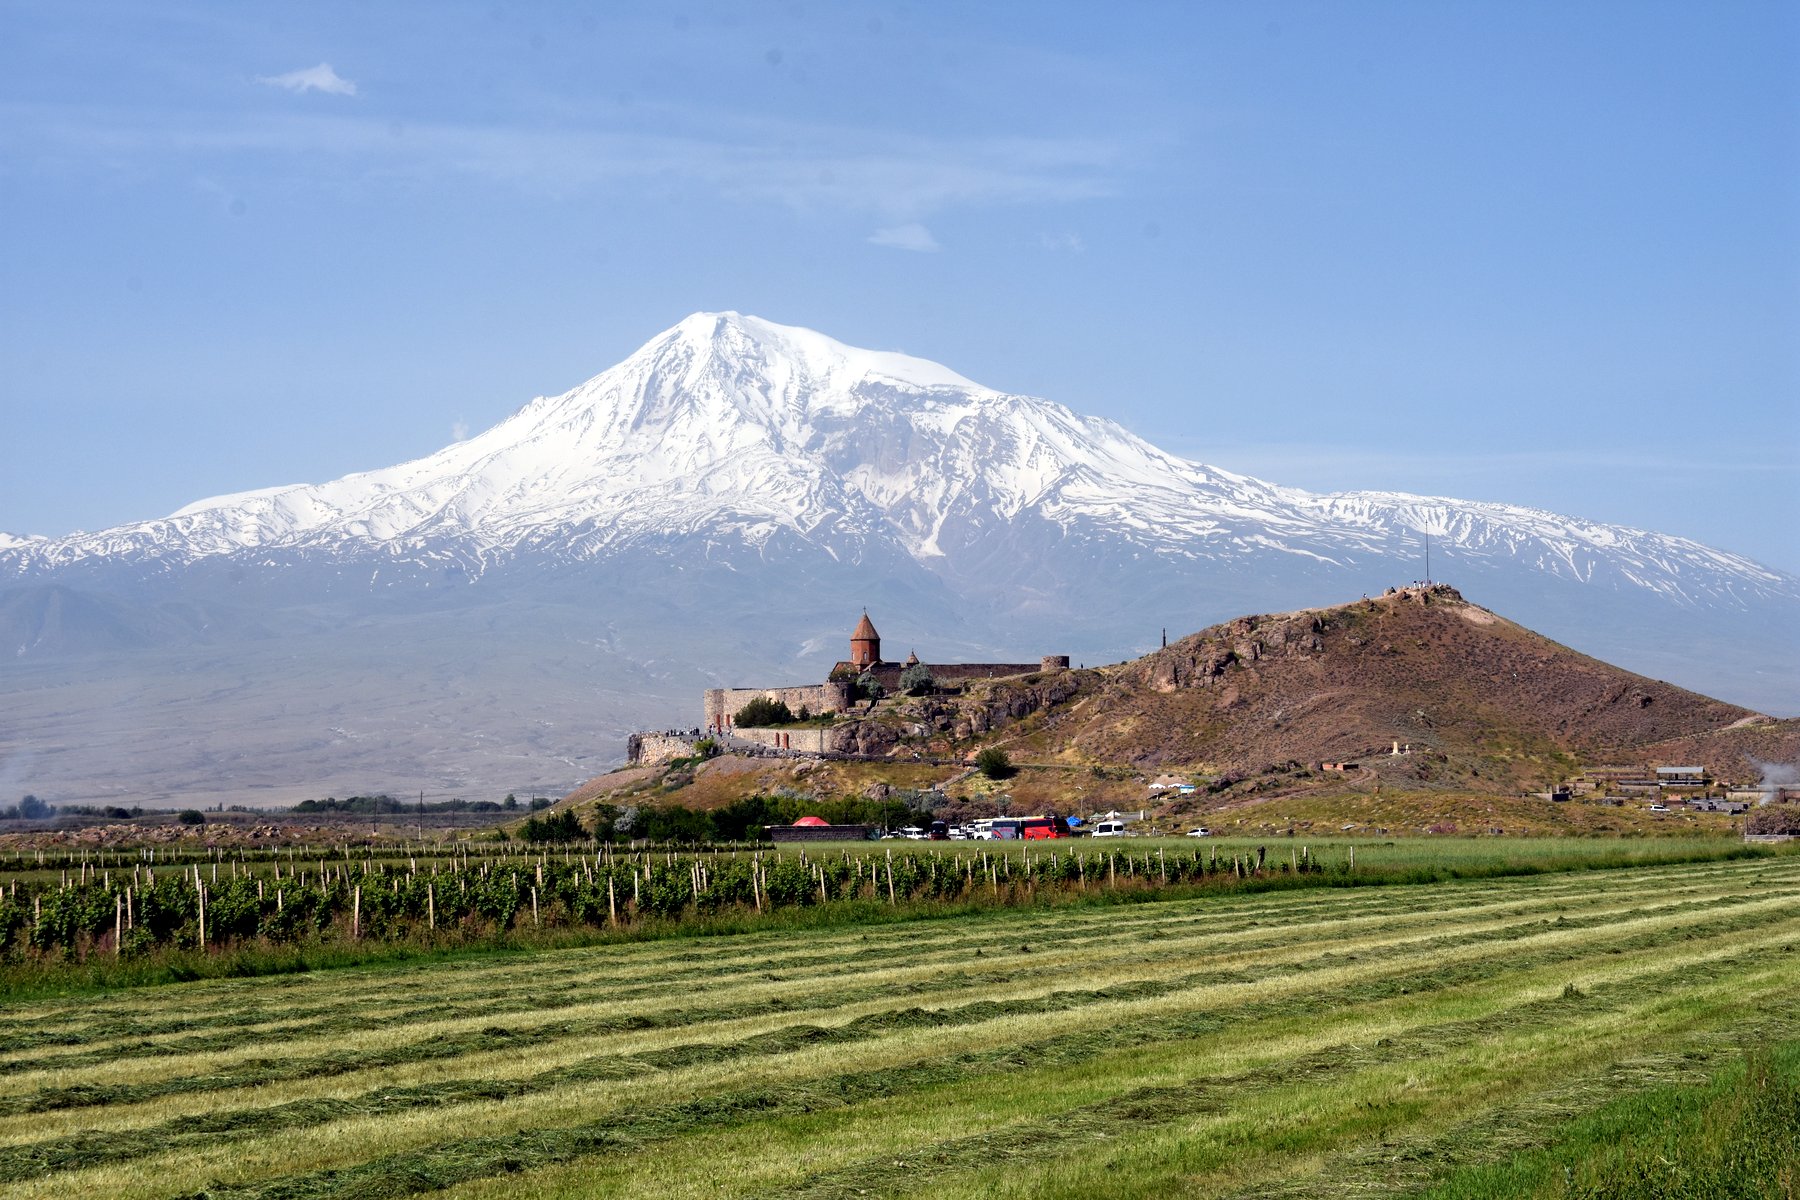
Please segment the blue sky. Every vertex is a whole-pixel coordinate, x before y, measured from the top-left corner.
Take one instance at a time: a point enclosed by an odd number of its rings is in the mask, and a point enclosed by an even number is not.
[[[44,4],[0,3],[0,530],[56,534],[154,516],[216,493],[332,477],[421,455],[602,370],[690,311],[731,308],[938,360],[987,385],[1051,397],[1206,462],[1317,490],[1369,487],[1512,501],[1683,534],[1800,571],[1800,12],[1793,4],[823,4]]]

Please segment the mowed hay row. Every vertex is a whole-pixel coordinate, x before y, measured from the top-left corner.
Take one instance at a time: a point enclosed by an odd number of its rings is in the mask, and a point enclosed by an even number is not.
[[[265,1075],[254,1100],[265,1107],[283,1101],[297,1108],[287,1123],[321,1122],[339,1113],[329,1106],[308,1106],[304,1101],[330,1097],[358,1110],[453,1103],[456,1099],[550,1090],[574,1078],[625,1078],[697,1063],[762,1056],[787,1046],[876,1039],[886,1031],[890,1005],[865,1001],[832,1009],[835,1025],[793,1024],[780,1013],[717,1023],[705,1031],[714,1042],[680,1042],[675,1035],[637,1032],[608,1041],[612,1054],[589,1054],[593,1043],[570,1038],[543,1046],[496,1036],[491,1044],[467,1047],[452,1061],[466,1077],[457,1079],[442,1058],[419,1062],[413,1071],[367,1070],[345,1078],[339,1088],[315,1077],[286,1075],[287,1067],[305,1067],[305,1060],[284,1065],[285,1085]],[[1350,969],[1343,955],[1361,944],[1334,942],[1332,951],[1313,947],[1304,960],[1270,954],[1259,971],[1232,970],[1228,961],[1212,961],[1202,970],[1170,979],[1102,979],[1083,973],[1083,988],[1046,988],[1041,982],[990,991],[981,1001],[923,1011],[911,1008],[894,1015],[904,1025],[934,1024],[949,1031],[1009,1014],[1081,1017],[1088,1006],[1115,1000],[1135,1001],[1140,1009],[1178,993],[1184,1006],[1241,1008],[1240,992],[1252,984],[1262,1005],[1334,984]],[[178,1110],[209,1113],[209,1118],[243,1130],[277,1114],[262,1111],[255,1120],[231,1121],[231,1111],[217,1109],[223,1095],[186,1088],[135,1105],[113,1104],[107,1114],[115,1131],[171,1117]],[[1444,978],[1445,950],[1457,951],[1455,934],[1446,934],[1387,956],[1360,974],[1409,977],[1427,965]],[[7,1142],[36,1142],[55,1131],[78,1128],[88,1119],[82,1111],[45,1111],[41,1098],[35,1113],[8,1121]],[[1576,934],[1532,926],[1533,942],[1553,945]],[[168,1085],[222,1083],[217,1076],[166,1081]],[[1632,927],[1666,924],[1666,918],[1640,914]],[[400,1085],[427,1088],[416,1097],[396,1093]],[[1459,968],[1464,980],[1493,968]],[[1752,913],[1731,918],[1738,927],[1757,917]],[[192,1134],[196,1122],[188,1121],[173,1133]],[[374,1086],[376,1097],[357,1096],[356,1089]],[[93,1104],[103,1088],[77,1097]],[[444,1040],[426,1042],[433,1049],[446,1049]],[[967,999],[951,992],[943,1000]],[[1471,956],[1457,952],[1459,964]]]
[[[877,1054],[835,1077],[816,1082],[801,1076],[774,1087],[727,1078],[699,1099],[656,1106],[653,1098],[598,1122],[559,1126],[554,1121],[584,1112],[582,1095],[510,1115],[481,1105],[464,1112],[456,1127],[467,1136],[407,1152],[395,1149],[416,1122],[386,1132],[348,1124],[328,1132],[337,1150],[359,1145],[367,1155],[370,1138],[381,1137],[387,1154],[372,1163],[285,1181],[272,1194],[311,1194],[324,1185],[330,1194],[358,1194],[364,1187],[387,1195],[395,1178],[447,1181],[473,1171],[506,1172],[541,1156],[606,1154],[739,1122],[813,1114],[858,1101],[886,1104],[917,1091],[942,1091],[929,1112],[953,1103],[980,1079],[999,1096],[1052,1092],[1075,1076],[1103,1069],[1121,1090],[1107,1104],[1122,1105],[1130,1121],[1144,1117],[1143,1080],[1225,1080],[1234,1090],[1253,1086],[1263,1075],[1282,1072],[1284,1057],[1304,1059],[1291,1069],[1307,1079],[1344,1056],[1367,1052],[1402,1062],[1511,1026],[1542,1024],[1544,1006],[1562,1003],[1547,982],[1536,999],[1510,1006],[1505,996],[1488,997],[1484,1005],[1454,994],[1413,1001],[1443,1012],[1415,1009],[1384,1014],[1340,1012],[1323,1021],[1291,1017],[1209,1035],[1210,1044],[1151,1043],[1123,1024],[1111,1038],[1069,1034],[1044,1043],[943,1057],[942,1052],[922,1061],[911,1049],[904,1064]],[[125,1183],[108,1172],[86,1172],[68,1181],[87,1190],[115,1190]],[[1685,970],[1689,982],[1717,983],[1718,961]],[[1668,980],[1639,981],[1640,992],[1656,995]],[[1246,1056],[1240,1044],[1246,1040],[1258,1053]],[[1633,1021],[1622,1017],[1614,1021],[1627,1031]],[[1751,988],[1734,1005],[1757,996]],[[1603,1013],[1614,1006],[1602,1003],[1591,1011]],[[214,1164],[227,1164],[230,1158],[212,1155]],[[298,1146],[302,1163],[310,1151]],[[266,1194],[257,1186],[243,1194]]]
[[[1147,946],[1128,946],[1124,949],[1135,959],[1142,957],[1141,952],[1147,950]],[[432,1045],[442,1045],[436,1040],[442,1036],[444,1031],[437,1031],[437,1029],[428,1029],[428,1033],[432,1039]],[[1085,966],[1090,973],[1094,968],[1094,963],[1087,964],[1071,964],[1071,966]],[[967,982],[986,982],[986,979],[973,979]],[[283,1048],[291,1052],[296,1048],[291,1045]],[[29,1105],[29,1108],[41,1108],[41,1105]],[[1336,946],[1341,950],[1346,950],[1347,946]],[[880,990],[880,982],[877,982],[877,991]],[[842,997],[833,997],[833,999],[842,999]],[[304,1065],[302,1065],[302,1074],[304,1074]],[[256,1081],[253,1075],[251,1081]],[[80,1081],[76,1081],[78,1088]],[[223,1079],[220,1079],[220,1083],[223,1083]]]
[[[662,1014],[662,1024],[682,1024],[677,1018],[688,1016],[717,1020],[733,1011],[733,1000],[740,1000],[741,1011],[766,1011],[771,1007],[787,1007],[788,1011],[799,1011],[799,1007],[769,994],[779,989],[772,988],[759,974],[754,981],[733,981],[740,990],[749,990],[749,997],[725,997],[725,1006],[708,1006],[697,1013],[683,1013],[677,1010]],[[470,1006],[476,1015],[443,1025],[429,1025],[415,1031],[422,1036],[418,1040],[433,1055],[443,1051],[443,1038],[475,1029],[490,1031],[491,1027],[480,1027],[471,1023],[485,1020],[479,1000],[472,999]],[[1102,963],[1093,961],[1058,961],[1053,954],[1032,962],[1036,971],[1047,972],[1056,977],[1078,973],[1090,981],[1098,981],[1103,974]],[[569,1020],[572,1006],[546,1008],[542,1018],[554,1028],[548,1033],[595,1033],[590,1029],[581,1030],[581,1020]],[[1165,961],[1168,954],[1163,946],[1141,946],[1128,944],[1116,946],[1116,954],[1124,954],[1136,968],[1150,959]],[[914,982],[883,978],[880,972],[867,973],[866,991],[878,996],[889,990],[909,989],[909,994],[919,1000],[922,993],[911,986]],[[306,1049],[306,1043],[289,1040],[284,1045],[285,1072],[292,1078],[304,1078],[306,1071],[302,1049]],[[21,1076],[13,1079],[13,1110],[42,1110],[51,1106],[21,1095],[15,1090],[28,1080]],[[96,1069],[87,1076],[71,1076],[63,1081],[63,1088],[91,1088],[107,1081]],[[388,1048],[377,1040],[366,1039],[353,1048],[372,1058],[379,1058]],[[994,972],[982,973],[963,973],[963,979],[952,979],[952,984],[993,984]],[[205,1067],[214,1071],[226,1064],[208,1060],[206,1056],[197,1056],[191,1060],[182,1060],[181,1067]],[[818,999],[841,1005],[844,1000],[855,999],[840,987]],[[155,1068],[165,1083],[172,1083],[168,1077],[173,1063],[161,1063]],[[518,1036],[531,1033],[530,1027],[512,1027],[501,1032],[503,1036]],[[1031,974],[1015,965],[1006,972],[1011,979],[1028,978]],[[1437,937],[1453,937],[1457,930],[1440,924]],[[253,1072],[242,1083],[258,1083],[267,1079]],[[1339,937],[1340,944],[1336,949],[1345,952],[1355,946]],[[1226,961],[1216,953],[1212,966],[1226,966]],[[595,1019],[604,1034],[608,1018],[602,1017]],[[939,1000],[955,998],[926,995],[923,999]],[[261,1047],[251,1047],[250,1052],[261,1055]],[[553,1029],[558,1025],[571,1025],[572,1029]],[[722,984],[718,990],[724,992],[732,984]],[[355,1065],[356,1058],[349,1058],[350,1065]],[[219,1085],[225,1085],[225,1079],[218,1079]],[[805,986],[806,981],[799,981],[798,986]],[[1221,955],[1225,946],[1220,946]],[[1567,913],[1561,919],[1568,919]]]
[[[965,963],[960,971],[911,967],[850,968],[849,977],[822,991],[804,974],[769,982],[770,973],[744,973],[699,990],[700,1008],[663,1004],[610,1005],[603,999],[557,1005],[547,996],[540,1009],[496,1022],[492,1009],[470,996],[454,1011],[464,1015],[432,1023],[415,1017],[399,1027],[377,1017],[343,1026],[329,1038],[296,1034],[285,1037],[283,1063],[277,1072],[251,1069],[236,1082],[242,1086],[355,1069],[362,1063],[394,1066],[409,1060],[402,1043],[416,1044],[424,1061],[473,1052],[485,1044],[504,1051],[566,1038],[608,1034],[629,1042],[634,1027],[660,1029],[777,1009],[792,1014],[905,995],[920,1003],[955,1003],[957,991],[977,986],[991,992],[1006,983],[1009,996],[1031,994],[1034,976],[1058,982],[1079,977],[1091,988],[1167,981],[1171,965],[1186,970],[1198,942],[1211,949],[1208,965],[1217,972],[1242,969],[1247,955],[1264,971],[1317,953],[1311,943],[1329,940],[1338,954],[1375,948],[1406,934],[1408,921],[1428,926],[1433,939],[1516,936],[1530,924],[1495,919],[1495,905],[1458,909],[1458,918],[1489,915],[1488,923],[1448,922],[1432,908],[1321,923],[1308,941],[1199,915],[1185,923],[1178,905],[1140,941],[1116,938],[1078,946],[1068,940],[1040,941],[1037,954],[1000,966]],[[225,1075],[244,1062],[259,1063],[263,1045],[253,1028],[232,1030],[224,1040],[238,1044],[236,1054],[205,1050],[202,1037],[182,1039],[190,1053],[175,1062],[136,1062],[132,1054],[82,1056],[82,1063],[57,1058],[30,1065],[50,1069],[61,1100],[32,1092],[41,1079],[15,1062],[13,1095],[0,1112],[32,1112],[128,1097],[103,1095],[108,1084],[127,1088],[135,1078],[153,1077],[163,1094],[232,1083]],[[1625,896],[1642,917],[1646,906],[1679,906],[1666,895],[1650,899]],[[1509,918],[1533,911],[1528,905],[1502,909]],[[1595,919],[1593,912],[1574,912],[1576,922]]]
[[[984,921],[938,926],[932,938],[885,938],[882,932],[807,938],[803,952],[755,934],[741,948],[722,943],[697,966],[691,952],[634,946],[631,953],[572,954],[525,974],[510,964],[446,965],[357,972],[362,988],[318,988],[306,976],[221,982],[213,996],[189,1005],[142,1006],[137,992],[81,1007],[66,1003],[36,1011],[21,1008],[0,1044],[29,1047],[0,1052],[0,1068],[16,1071],[99,1060],[111,1063],[133,1055],[184,1055],[257,1042],[267,1034],[327,1034],[389,1026],[406,1027],[478,1007],[487,1016],[542,1010],[561,992],[591,1003],[690,994],[695,983],[711,983],[740,969],[776,973],[797,981],[865,970],[876,964],[932,963],[989,943],[994,936]],[[1193,904],[1195,918],[1212,936],[1227,937],[1247,927],[1261,927],[1265,938],[1282,925],[1337,921],[1402,919],[1406,913],[1436,915],[1403,888],[1283,899],[1274,909],[1266,898],[1236,897]],[[1058,913],[1006,923],[1005,938],[1053,936],[1057,947],[1076,948],[1086,941],[1113,941],[1169,926],[1170,914],[1127,909]],[[1498,910],[1521,912],[1586,893],[1584,882],[1553,878],[1512,884]],[[1644,889],[1665,888],[1670,898],[1684,891],[1679,877],[1645,878]],[[1469,892],[1467,909],[1480,908],[1479,891]]]
[[[1157,931],[1183,937],[1205,914],[1189,903],[1129,909],[1138,931],[1065,955],[1061,989],[1134,977],[1121,967],[1140,954],[1186,970],[1149,979],[1182,983],[1178,990],[1109,998],[1101,986],[1058,1011],[981,1011],[1021,993],[1011,983],[972,975],[967,959],[940,963],[946,984],[932,1000],[975,1006],[946,1025],[902,995],[888,1004],[892,1026],[874,1022],[849,1038],[812,1040],[778,1012],[766,1024],[744,1015],[684,1026],[660,1046],[638,1031],[592,1035],[522,1091],[385,1107],[366,1098],[346,1110],[289,1113],[299,1124],[260,1133],[255,1115],[265,1097],[277,1107],[279,1088],[228,1088],[209,1110],[206,1091],[175,1096],[190,1113],[218,1112],[221,1127],[183,1138],[166,1128],[123,1162],[31,1180],[24,1173],[34,1141],[20,1128],[8,1176],[21,1194],[77,1191],[154,1195],[200,1190],[216,1180],[254,1189],[287,1178],[298,1194],[334,1194],[353,1185],[314,1173],[351,1171],[375,1157],[375,1171],[448,1183],[567,1157],[610,1172],[639,1152],[663,1161],[662,1144],[723,1135],[720,1127],[799,1119],[780,1110],[784,1094],[817,1109],[881,1108],[942,1089],[957,1093],[978,1077],[989,1092],[1048,1086],[1037,1074],[1091,1071],[1104,1058],[1121,1080],[1210,1077],[1245,1063],[1276,1071],[1282,1054],[1302,1055],[1381,1029],[1377,1039],[1448,1019],[1471,1019],[1457,1005],[1507,1005],[1514,982],[1554,994],[1564,980],[1583,979],[1597,1002],[1610,978],[1620,987],[1701,955],[1720,979],[1739,969],[1728,957],[1749,945],[1769,957],[1795,932],[1779,916],[1800,880],[1786,864],[1725,864],[1682,877],[1609,872],[1559,895],[1561,926],[1539,914],[1515,938],[1483,942],[1498,926],[1491,920],[1465,920],[1464,901],[1531,900],[1541,880],[1389,890],[1404,918],[1436,911],[1438,940],[1407,919],[1389,945],[1351,943],[1325,929],[1284,922],[1284,903],[1302,896],[1259,897],[1252,921],[1281,921],[1291,945],[1261,947],[1271,958],[1311,962],[1310,976],[1290,968],[1257,978],[1228,968],[1201,938],[1185,944],[1185,963],[1164,953]],[[872,927],[869,938],[890,949],[969,932],[959,920]],[[1056,913],[980,917],[980,938],[1050,937]],[[556,1072],[587,1059],[662,1051],[625,1079]],[[741,967],[716,985],[722,996],[766,997],[768,981]],[[514,969],[604,953],[630,973],[635,946],[533,956]],[[102,1148],[116,1107],[82,1109],[90,1145]],[[773,956],[802,954],[814,935],[756,936]],[[149,1004],[179,1004],[180,996],[226,985],[192,984],[140,993]],[[364,1088],[407,1087],[398,1065],[358,1075]],[[148,1100],[123,1124],[153,1129],[156,1103]],[[844,1022],[882,1014],[881,1002],[865,997]],[[322,974],[313,985],[354,989],[360,980]],[[701,940],[687,946],[694,959],[730,942]],[[72,1167],[82,1161],[78,1145],[65,1145],[58,1161]],[[525,1078],[535,1050],[525,1051],[509,1077]],[[1054,955],[1049,943],[1007,966]],[[839,938],[834,943],[854,956],[861,937]],[[277,1041],[260,1048],[267,1061],[284,1057]],[[966,1063],[953,1051],[972,1044],[983,1049]],[[1054,991],[1036,978],[1025,981],[1032,995]],[[1344,893],[1343,900],[1365,905],[1366,894]],[[478,1090],[484,1071],[460,1081]],[[984,1132],[979,1111],[967,1137]]]

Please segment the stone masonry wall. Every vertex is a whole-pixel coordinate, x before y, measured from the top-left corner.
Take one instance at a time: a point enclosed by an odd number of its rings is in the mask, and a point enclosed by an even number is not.
[[[845,711],[851,704],[851,685],[840,683],[825,684],[799,687],[710,689],[704,693],[705,727],[711,729],[718,728],[754,699],[761,698],[783,702],[795,714],[804,706],[815,715]]]
[[[775,748],[789,749],[797,753],[822,754],[835,749],[830,743],[831,730],[823,727],[789,727],[775,728],[739,728],[732,731],[737,739]]]
[[[671,733],[634,733],[629,736],[627,744],[627,762],[632,765],[651,766],[694,755],[698,739],[691,736]]]

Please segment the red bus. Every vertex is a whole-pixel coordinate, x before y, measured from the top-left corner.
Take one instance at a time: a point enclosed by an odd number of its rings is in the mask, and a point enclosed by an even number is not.
[[[1071,837],[1066,819],[1056,816],[1032,816],[1019,818],[996,818],[992,824],[993,836],[997,839],[1012,840],[1016,839],[1037,840]]]

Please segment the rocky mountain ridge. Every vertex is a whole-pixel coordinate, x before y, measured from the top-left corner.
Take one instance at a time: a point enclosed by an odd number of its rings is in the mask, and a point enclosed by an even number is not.
[[[733,313],[699,313],[569,393],[536,399],[494,427],[422,459],[341,478],[201,500],[167,517],[64,538],[0,537],[0,781],[73,801],[176,792],[235,801],[243,792],[422,791],[441,794],[550,790],[617,756],[630,727],[692,725],[701,687],[818,680],[839,655],[845,615],[872,606],[890,637],[943,662],[1065,652],[1085,662],[1121,661],[1154,644],[1158,630],[1386,587],[1423,574],[1422,543],[1429,534],[1436,572],[1564,641],[1631,667],[1777,711],[1800,711],[1800,579],[1686,540],[1513,506],[1372,492],[1317,495],[1168,455],[1113,422],[979,385],[924,359],[845,346],[820,334]]]

